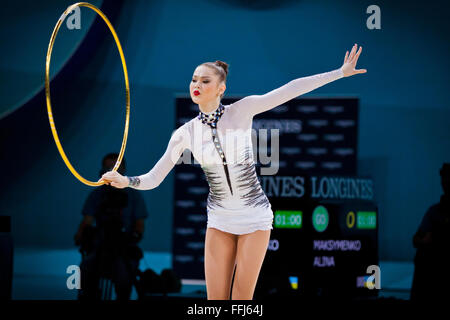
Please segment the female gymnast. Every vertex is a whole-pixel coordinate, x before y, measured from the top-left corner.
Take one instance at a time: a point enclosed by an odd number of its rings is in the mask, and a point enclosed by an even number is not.
[[[268,245],[273,221],[273,210],[257,178],[253,156],[251,140],[252,119],[255,115],[273,108],[335,80],[361,73],[366,73],[366,69],[355,70],[356,64],[362,49],[355,44],[350,52],[346,51],[343,66],[332,71],[292,80],[286,84],[263,95],[251,95],[229,105],[222,105],[221,100],[226,89],[226,80],[229,65],[221,61],[203,63],[195,69],[190,86],[191,99],[199,108],[199,115],[184,124],[175,130],[162,157],[148,173],[133,177],[123,176],[114,170],[106,173],[99,179],[117,188],[129,187],[141,190],[153,189],[161,183],[177,162],[185,149],[189,149],[202,168],[209,184],[209,192],[207,200],[207,224],[204,253],[204,267],[208,300],[225,300],[230,298],[234,300],[252,300],[257,281]],[[235,275],[232,289],[231,284],[234,271]],[[238,137],[237,142],[228,137]]]

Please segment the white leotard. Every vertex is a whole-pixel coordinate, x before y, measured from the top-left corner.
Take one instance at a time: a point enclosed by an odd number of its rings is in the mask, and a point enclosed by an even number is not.
[[[295,79],[282,86],[263,95],[251,95],[225,106],[225,110],[217,124],[217,132],[225,155],[229,173],[230,185],[227,180],[222,159],[215,148],[212,139],[211,128],[196,117],[187,122],[175,130],[162,157],[148,173],[139,176],[140,184],[132,188],[143,190],[148,190],[156,187],[161,183],[177,162],[185,149],[189,149],[205,173],[209,186],[209,192],[207,202],[208,227],[212,227],[234,234],[244,234],[259,230],[273,229],[273,212],[269,201],[261,187],[256,174],[251,136],[252,121],[255,115],[280,105],[300,95],[304,94],[328,83],[343,77],[343,72],[341,68],[332,71],[301,78]]]

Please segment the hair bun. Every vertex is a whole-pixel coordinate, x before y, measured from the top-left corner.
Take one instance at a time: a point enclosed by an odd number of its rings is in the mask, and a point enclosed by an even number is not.
[[[216,60],[215,63],[216,65],[220,66],[224,69],[226,76],[228,73],[228,69],[229,65],[225,62],[218,60]]]

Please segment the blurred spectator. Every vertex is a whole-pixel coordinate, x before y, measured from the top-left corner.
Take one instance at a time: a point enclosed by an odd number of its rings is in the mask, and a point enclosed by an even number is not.
[[[413,281],[411,291],[411,300],[439,300],[450,297],[449,290],[450,282],[447,274],[450,258],[450,163],[444,163],[440,171],[442,189],[444,193],[440,198],[440,202],[433,205],[426,212],[416,233],[413,238],[413,246],[417,249],[414,261],[415,267]]]
[[[148,215],[144,200],[139,191],[131,188],[118,189],[108,185],[103,185],[96,188],[89,194],[82,211],[83,219],[75,236],[75,244],[80,247],[80,251],[82,255],[82,261],[80,265],[81,273],[81,287],[78,298],[83,300],[101,299],[106,290],[99,289],[107,283],[99,279],[111,279],[114,284],[117,300],[128,300],[139,269],[139,262],[143,255],[138,245],[144,233],[144,220]],[[112,170],[118,158],[118,154],[112,153],[105,156],[102,161],[102,168],[99,174],[100,178],[106,172]],[[125,159],[122,159],[118,172],[125,175]]]

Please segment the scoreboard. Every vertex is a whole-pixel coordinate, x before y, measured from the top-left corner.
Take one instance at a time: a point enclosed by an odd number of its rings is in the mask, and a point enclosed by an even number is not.
[[[378,264],[377,236],[378,224],[378,208],[372,200],[350,199],[315,199],[305,195],[311,195],[308,189],[303,197],[271,197],[270,200],[274,214],[273,228],[267,252],[261,271],[255,292],[255,299],[270,294],[335,297],[369,297],[377,295],[377,290],[372,290],[375,279],[371,272],[367,273],[368,267],[376,268]],[[311,177],[307,177],[305,181],[311,181]],[[350,176],[346,179],[355,179]]]

